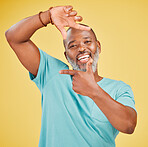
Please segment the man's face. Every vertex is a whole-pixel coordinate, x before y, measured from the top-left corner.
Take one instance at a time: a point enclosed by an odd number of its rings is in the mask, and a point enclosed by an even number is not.
[[[93,72],[95,72],[97,68],[97,64],[99,56],[100,50],[100,45],[98,41],[96,41],[94,34],[93,35],[92,31],[84,31],[72,28],[67,33],[67,39],[65,41],[65,56],[66,56],[68,61],[72,66],[74,70],[77,70],[86,71],[86,64],[92,57],[93,61],[92,66]]]

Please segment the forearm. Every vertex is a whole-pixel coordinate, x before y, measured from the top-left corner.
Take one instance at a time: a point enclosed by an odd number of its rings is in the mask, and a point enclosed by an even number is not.
[[[98,87],[98,88],[93,96],[91,96],[91,97],[96,104],[98,106],[108,119],[111,124],[118,130],[124,133],[128,133],[129,134],[133,133],[134,129],[136,125],[136,122],[135,115],[133,115],[133,111],[132,113],[129,108],[116,101],[107,93],[99,86]]]
[[[12,41],[16,43],[20,43],[28,41],[35,32],[37,29],[38,31],[38,29],[43,27],[43,25],[39,19],[39,17],[37,13],[36,15],[35,15],[25,18],[9,28],[6,32],[7,39],[9,39],[9,41]],[[40,15],[42,20],[44,24],[48,24],[50,21],[49,14],[49,10],[48,10],[46,11],[45,11]]]

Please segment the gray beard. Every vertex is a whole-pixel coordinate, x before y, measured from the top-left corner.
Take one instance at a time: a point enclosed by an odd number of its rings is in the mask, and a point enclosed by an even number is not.
[[[86,69],[86,64],[88,63],[83,64],[85,67],[84,69],[82,69],[78,66],[80,65],[77,65],[67,54],[67,59],[69,63],[70,63],[73,68],[73,70],[74,70],[84,71],[85,73]],[[97,64],[99,57],[99,49],[97,46],[97,49],[94,55],[94,59],[92,65],[92,69],[94,73],[97,69]]]

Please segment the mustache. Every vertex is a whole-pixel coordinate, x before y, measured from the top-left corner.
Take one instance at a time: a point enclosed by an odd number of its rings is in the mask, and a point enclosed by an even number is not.
[[[85,50],[77,54],[76,59],[78,59],[78,56],[82,54],[86,53],[90,54],[91,59],[92,57],[92,53],[88,51],[85,51]]]
[[[81,69],[77,63],[78,61],[76,58],[76,62],[70,58],[67,54],[67,51],[66,53],[68,62],[70,63],[73,68],[73,70],[85,71],[87,69]],[[94,59],[92,65],[93,72],[95,72],[97,68],[97,64],[99,57],[99,49],[97,46],[97,49],[94,55]],[[90,55],[92,55],[91,51],[86,51],[86,50],[82,52],[79,52],[79,54],[77,56],[83,53],[83,54],[86,53],[90,53]]]

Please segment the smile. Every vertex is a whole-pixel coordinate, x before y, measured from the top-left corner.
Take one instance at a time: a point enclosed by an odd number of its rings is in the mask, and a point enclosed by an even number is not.
[[[84,54],[86,55],[81,55],[83,56],[78,57],[78,61],[83,64],[87,63],[90,57],[90,55],[86,54],[88,55]]]
[[[85,55],[78,58],[79,62],[81,60],[85,60],[85,59],[90,57],[90,55]]]

